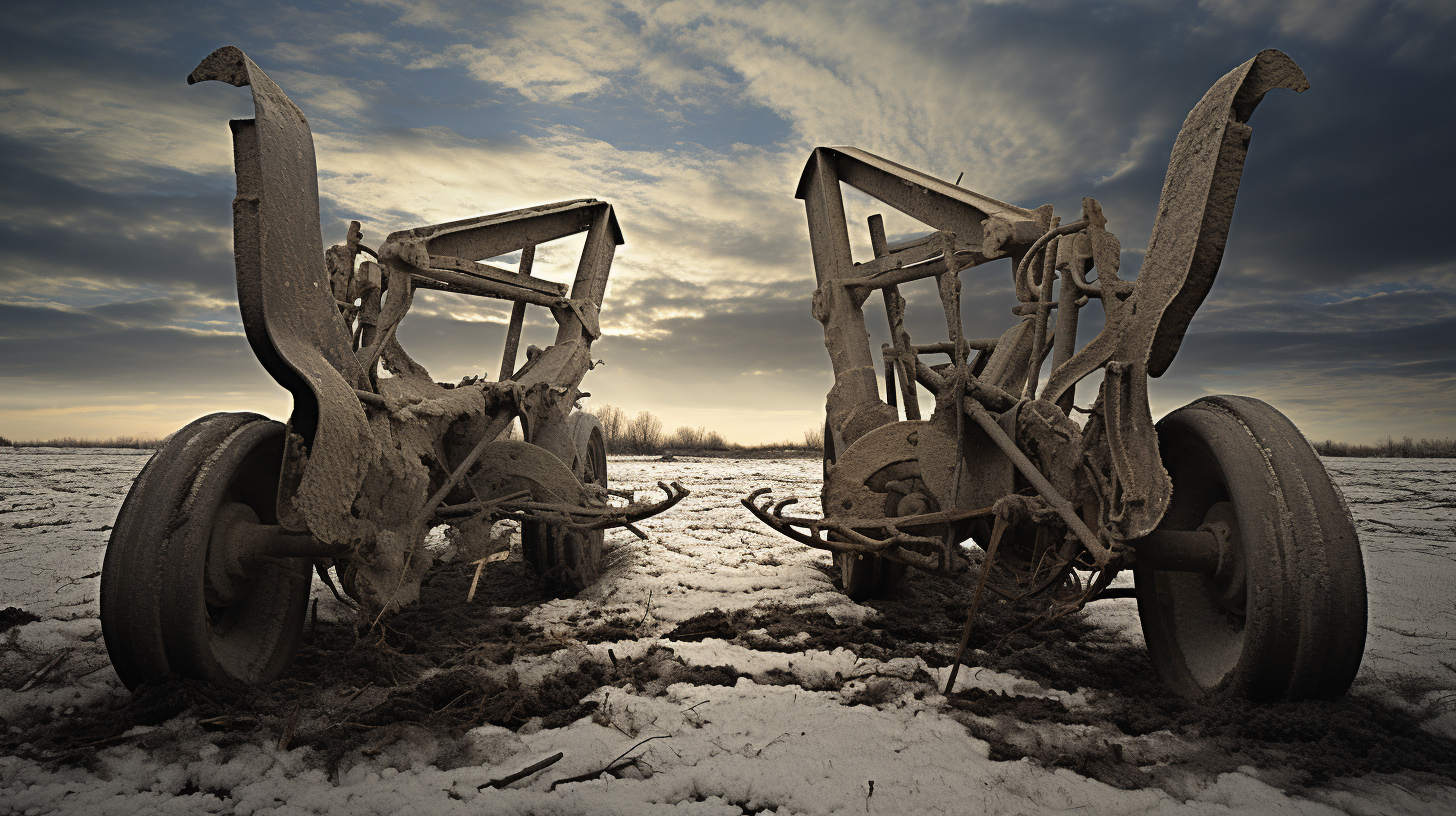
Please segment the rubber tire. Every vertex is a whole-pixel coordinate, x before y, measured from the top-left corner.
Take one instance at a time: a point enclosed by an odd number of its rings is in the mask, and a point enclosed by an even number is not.
[[[537,576],[560,585],[573,592],[580,592],[598,579],[605,536],[603,529],[584,533],[570,532],[561,527],[524,521],[521,532],[523,555]],[[568,437],[575,441],[574,461],[570,463],[572,471],[582,483],[607,487],[608,479],[605,438],[597,418],[585,412],[574,412],[567,420]]]
[[[276,523],[276,497],[285,426],[255,414],[213,414],[182,428],[143,470],[134,483],[120,511],[103,562],[100,599],[103,633],[112,663],[124,684],[133,689],[146,682],[174,675],[215,682],[239,681],[256,685],[280,675],[299,647],[311,583],[309,559],[276,559],[249,583],[248,597],[228,608],[210,608],[204,598],[204,573],[214,517],[223,504],[236,500],[250,506],[263,523]]]
[[[1151,660],[1165,683],[1188,698],[1244,698],[1255,701],[1337,698],[1347,691],[1361,663],[1367,624],[1365,573],[1358,540],[1349,512],[1315,452],[1293,424],[1277,410],[1257,399],[1235,396],[1204,397],[1167,415],[1156,425],[1163,463],[1172,478],[1173,496],[1159,529],[1197,530],[1213,505],[1230,501],[1244,564],[1244,615],[1238,616],[1219,603],[1214,578],[1193,573],[1134,568],[1139,613]]]
[[[840,573],[842,590],[852,601],[859,602],[885,598],[891,594],[905,574],[907,568],[905,564],[876,555],[864,555],[856,553],[838,552],[834,554],[834,562]],[[827,480],[829,467],[838,461],[831,430],[826,420],[824,431],[824,472]]]

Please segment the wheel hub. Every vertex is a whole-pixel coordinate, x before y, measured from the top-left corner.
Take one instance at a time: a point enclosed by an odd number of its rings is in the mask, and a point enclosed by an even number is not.
[[[219,607],[229,606],[241,599],[243,589],[250,580],[250,570],[247,562],[252,550],[250,533],[261,525],[258,515],[248,505],[236,502],[230,502],[220,507],[213,525],[207,553],[204,592],[208,605]]]
[[[1214,596],[1220,605],[1228,611],[1241,616],[1246,613],[1247,591],[1247,571],[1236,513],[1232,502],[1221,502],[1210,507],[1205,516],[1204,522],[1197,530],[1213,533],[1218,542],[1219,554],[1217,570],[1211,578],[1214,588]]]

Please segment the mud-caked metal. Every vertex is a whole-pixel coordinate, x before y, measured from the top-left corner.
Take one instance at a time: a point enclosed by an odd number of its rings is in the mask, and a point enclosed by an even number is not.
[[[1043,604],[1048,615],[1066,614],[1095,599],[1125,594],[1108,586],[1121,570],[1133,569],[1138,605],[1153,662],[1167,683],[1189,696],[1232,695],[1260,699],[1339,696],[1348,688],[1360,663],[1367,619],[1363,563],[1350,515],[1313,450],[1290,421],[1265,403],[1242,397],[1205,397],[1153,424],[1146,380],[1166,372],[1220,265],[1252,130],[1247,121],[1267,91],[1309,88],[1301,69],[1283,53],[1267,49],[1218,80],[1188,115],[1173,148],[1145,259],[1134,282],[1119,278],[1120,247],[1097,200],[1084,199],[1078,219],[1064,225],[1049,205],[1024,210],[854,148],[821,146],[811,153],[795,195],[805,202],[816,280],[811,313],[822,325],[835,381],[827,399],[821,518],[785,515],[787,504],[754,492],[743,503],[771,527],[803,543],[833,552],[849,596],[860,600],[890,593],[906,567],[971,574],[977,582],[971,618],[986,591]],[[968,338],[961,317],[961,273],[1008,258],[1017,299],[1015,324],[996,337]],[[868,219],[872,259],[853,261],[840,185],[847,185],[933,228],[922,237],[889,245],[880,215]],[[947,323],[947,337],[917,345],[907,331],[901,286],[932,281]],[[891,342],[881,347],[882,395],[862,306],[877,291],[883,300]],[[1076,349],[1079,310],[1092,299],[1100,300],[1106,323],[1093,340]],[[1096,372],[1102,381],[1089,407],[1076,405],[1076,385]],[[979,568],[970,572],[969,539],[985,549]],[[934,395],[934,412],[922,418],[919,386]]]
[[[216,80],[252,89],[255,118],[231,121],[238,189],[233,208],[239,307],[249,344],[268,373],[293,395],[293,410],[286,425],[252,414],[214,414],[181,429],[144,469],[125,501],[106,552],[100,597],[102,625],[111,659],[128,687],[173,674],[211,680],[264,681],[279,674],[298,646],[314,570],[353,599],[365,624],[416,599],[431,556],[423,549],[427,531],[443,523],[459,557],[484,565],[511,545],[503,519],[519,522],[526,559],[543,577],[579,589],[597,578],[604,528],[628,527],[679,502],[688,492],[673,482],[657,502],[607,488],[605,443],[594,417],[573,410],[581,396],[613,255],[623,238],[611,205],[594,199],[574,200],[395,232],[371,249],[355,221],[342,243],[324,251],[320,229],[317,173],[311,133],[302,111],[240,49],[226,46],[206,58],[187,81]],[[402,348],[396,332],[419,288],[513,302],[498,380],[470,377],[455,385],[438,383]],[[531,274],[537,246],[585,232],[584,246],[571,286]],[[518,356],[527,305],[548,308],[558,325],[554,344]],[[519,253],[516,270],[486,262]],[[505,438],[518,420],[525,439]]]

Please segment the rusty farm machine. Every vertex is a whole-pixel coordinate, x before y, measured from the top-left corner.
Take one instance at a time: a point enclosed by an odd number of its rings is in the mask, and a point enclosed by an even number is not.
[[[342,244],[324,250],[320,234],[318,184],[311,130],[299,108],[239,49],[225,46],[204,60],[187,81],[215,80],[251,88],[256,117],[231,122],[237,183],[233,212],[239,306],[248,342],[266,372],[292,394],[293,409],[286,425],[252,413],[214,413],[181,428],[141,471],[123,505],[108,544],[101,579],[100,614],[108,652],[128,688],[169,674],[208,680],[266,681],[280,674],[300,644],[314,571],[355,599],[365,622],[415,599],[430,558],[423,550],[427,531],[444,523],[466,558],[498,556],[510,539],[492,530],[498,520],[518,521],[524,556],[539,575],[577,589],[597,578],[604,529],[631,525],[678,502],[688,493],[674,482],[656,502],[608,488],[605,439],[594,417],[572,409],[580,396],[615,247],[624,242],[611,205],[595,199],[576,200],[394,232],[375,248],[365,245],[356,221]],[[402,347],[395,332],[420,288],[513,302],[499,379],[439,384]],[[537,245],[585,232],[584,246],[571,287],[531,274]],[[549,308],[558,325],[555,342],[516,363],[527,305]],[[520,254],[515,271],[484,261]],[[524,440],[506,438],[514,420],[521,424]]]
[[[974,575],[973,619],[985,591],[1040,605],[1046,615],[1064,614],[1100,597],[1134,594],[1152,662],[1168,685],[1189,696],[1224,695],[1263,699],[1335,697],[1346,692],[1360,664],[1366,629],[1365,577],[1359,545],[1348,510],[1313,449],[1288,419],[1263,401],[1239,396],[1206,396],[1152,421],[1147,385],[1167,370],[1220,265],[1251,133],[1248,119],[1268,90],[1308,88],[1303,72],[1285,54],[1268,49],[1218,80],[1189,114],[1175,142],[1144,261],[1134,281],[1119,278],[1119,246],[1097,201],[1085,198],[1078,219],[1062,224],[1049,205],[1033,210],[1014,207],[857,149],[821,147],[812,152],[796,193],[805,203],[817,283],[811,310],[822,326],[835,380],[827,400],[821,516],[786,514],[789,503],[756,491],[743,502],[760,520],[797,541],[834,553],[847,594],[860,600],[887,594],[908,568]],[[967,337],[961,316],[961,276],[997,259],[1009,259],[1016,294],[1015,325],[995,338]],[[890,245],[878,214],[867,223],[873,257],[853,261],[841,185],[847,185],[933,229],[924,236]],[[934,291],[946,318],[947,336],[917,345],[906,330],[904,290],[916,284]],[[876,292],[883,300],[891,341],[882,347],[885,390],[881,393],[862,306]],[[1092,298],[1100,301],[1104,327],[1086,346],[1075,347],[1079,312]],[[1087,407],[1076,402],[1077,383],[1099,372],[1102,380]],[[1135,590],[1109,586],[1122,570],[1132,570]],[[963,543],[970,539],[985,551],[975,571]],[[934,411],[922,417],[918,388],[934,396]]]

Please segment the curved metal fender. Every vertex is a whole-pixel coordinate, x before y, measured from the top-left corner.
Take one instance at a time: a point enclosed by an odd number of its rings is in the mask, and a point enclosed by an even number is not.
[[[1301,93],[1311,86],[1294,60],[1278,50],[1268,48],[1220,79],[1189,114],[1174,145],[1139,282],[1150,276],[1163,289],[1172,289],[1171,300],[1163,310],[1147,358],[1149,376],[1159,377],[1172,362],[1192,317],[1208,293],[1220,266],[1252,130],[1246,123],[1266,93],[1275,88],[1287,88]],[[1126,336],[1124,345],[1136,341]]]
[[[1252,129],[1245,123],[1267,91],[1279,86],[1301,92],[1310,86],[1294,61],[1281,52],[1269,48],[1219,79],[1188,115],[1173,147],[1147,252],[1131,295],[1118,311],[1129,318],[1107,326],[1100,335],[1052,374],[1041,397],[1055,403],[1064,391],[1112,359],[1133,366],[1146,365],[1149,376],[1160,376],[1171,362],[1193,315],[1210,289],[1220,265]],[[1103,224],[1095,224],[1092,233],[1099,233]]]
[[[1209,292],[1220,265],[1252,129],[1245,123],[1267,91],[1280,86],[1301,92],[1310,86],[1292,58],[1269,48],[1219,79],[1188,115],[1173,148],[1147,253],[1131,294],[1093,341],[1053,372],[1041,397],[1054,403],[1070,387],[1101,366],[1108,367],[1102,389],[1111,462],[1122,496],[1114,518],[1126,538],[1141,537],[1156,527],[1171,496],[1171,482],[1161,463],[1149,407],[1145,376],[1160,376],[1172,361],[1195,311]],[[1088,231],[1096,237],[1103,225],[1094,223]]]
[[[280,520],[288,527],[302,522],[319,538],[332,542],[348,541],[352,533],[351,508],[370,458],[359,453],[374,447],[366,416],[354,389],[369,389],[368,379],[352,353],[349,334],[334,303],[325,264],[319,221],[316,163],[310,129],[302,112],[261,69],[236,47],[226,45],[207,57],[188,77],[188,84],[211,79],[251,88],[256,118],[231,121],[238,191],[234,203],[234,248],[241,315],[250,345],[267,372],[293,395],[294,405],[289,424],[288,458],[302,454],[297,434],[308,456],[294,485],[287,470],[280,491]]]
[[[540,502],[564,502],[578,505],[583,499],[583,487],[569,467],[553,454],[533,444],[518,440],[497,440],[486,445],[482,460],[489,463],[489,467],[481,467],[467,477],[477,496],[483,501],[524,490],[531,491],[533,499]]]

